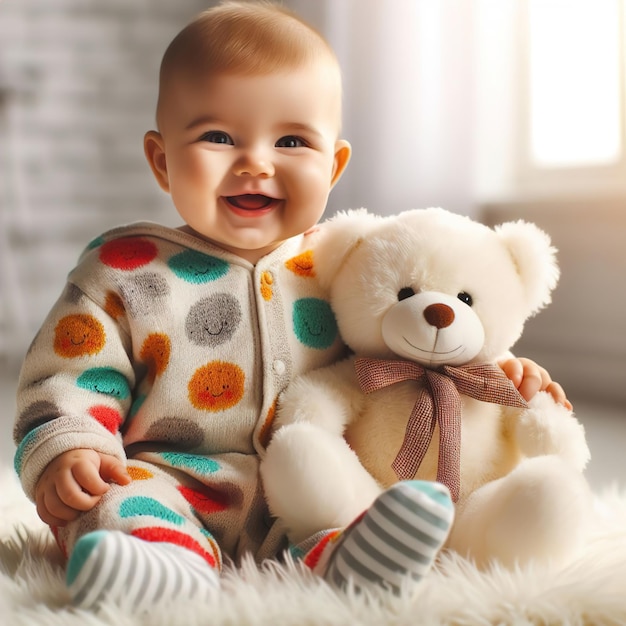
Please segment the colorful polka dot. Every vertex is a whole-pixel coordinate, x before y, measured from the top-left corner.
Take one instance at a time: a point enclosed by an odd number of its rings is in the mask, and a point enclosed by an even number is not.
[[[188,384],[189,399],[193,406],[199,409],[213,412],[222,411],[238,404],[244,393],[245,374],[241,368],[235,364],[221,361],[213,361],[198,369],[194,374]]]
[[[152,382],[156,377],[164,372],[169,362],[171,349],[171,343],[169,338],[166,334],[160,333],[151,333],[144,341],[140,353],[141,360],[147,365],[149,378]]]
[[[125,314],[125,310],[123,302],[119,295],[116,292],[108,291],[105,298],[104,309],[107,314],[111,317],[116,320],[123,316]]]
[[[57,324],[55,329],[54,350],[56,354],[64,358],[73,358],[97,354],[104,348],[106,337],[103,325],[94,316],[83,314],[74,314],[62,318]]]
[[[136,496],[125,499],[120,505],[119,512],[120,518],[127,518],[139,516],[151,516],[180,526],[186,522],[185,518],[172,510],[163,505],[155,499],[143,496]]]
[[[204,439],[204,433],[201,427],[196,423],[189,420],[178,417],[164,417],[151,424],[145,435],[145,440],[156,442],[164,442],[176,444],[179,449],[191,449],[200,446]]]
[[[116,410],[104,405],[100,405],[89,408],[88,412],[92,417],[109,431],[114,434],[118,432],[123,420],[122,415]]]
[[[133,277],[119,287],[127,308],[133,316],[145,315],[159,308],[159,303],[158,299],[169,294],[171,288],[164,277],[154,272],[145,272]]]
[[[229,505],[229,500],[228,495],[207,487],[201,491],[192,489],[184,486],[179,486],[179,491],[196,512],[203,514],[210,514],[222,511],[227,509]]]
[[[156,258],[158,250],[155,244],[148,240],[140,238],[123,238],[106,242],[100,247],[99,257],[102,263],[112,268],[126,271],[130,271],[146,265]]]
[[[129,397],[130,393],[128,382],[122,373],[112,368],[91,368],[82,373],[77,380],[77,386],[84,389],[98,393],[115,397],[121,399],[125,399]]]
[[[296,275],[304,277],[315,277],[315,273],[313,259],[313,250],[307,250],[301,254],[286,261],[285,266]]]
[[[273,403],[269,409],[265,419],[259,431],[258,437],[261,444],[265,449],[268,446],[271,438],[272,426],[275,418],[277,402],[276,398]]]
[[[235,297],[227,293],[218,293],[201,300],[192,306],[186,318],[185,327],[187,337],[193,344],[210,347],[215,347],[230,340],[240,325],[242,314],[240,305]]]
[[[163,452],[158,455],[167,463],[172,467],[188,469],[199,475],[209,475],[218,471],[221,467],[215,460],[205,456],[179,452]]]
[[[154,477],[153,473],[143,468],[130,465],[127,466],[127,471],[130,476],[133,480],[148,480]]]
[[[62,413],[57,405],[48,401],[36,401],[23,410],[16,423],[14,434],[15,438],[19,441],[31,430],[57,418],[62,416]]]
[[[228,272],[229,264],[224,260],[192,250],[187,250],[176,255],[169,259],[168,265],[175,275],[187,282],[194,284],[200,284],[214,281],[223,276]]]
[[[92,250],[96,248],[102,246],[105,241],[103,237],[99,236],[95,238],[87,245],[86,250]]]
[[[133,530],[130,534],[145,541],[158,542],[166,542],[186,548],[198,554],[208,562],[212,567],[216,567],[216,560],[214,556],[210,554],[194,539],[188,535],[172,529],[153,527],[145,528]]]
[[[260,291],[262,296],[265,301],[270,301],[273,295],[273,291],[272,287],[273,283],[273,276],[269,271],[265,271],[261,274],[260,281]]]
[[[292,315],[293,319],[294,331],[297,337],[305,346],[316,349],[324,349],[330,347],[338,336],[338,330],[336,320],[329,303],[323,300],[315,298],[303,298],[294,302]]]

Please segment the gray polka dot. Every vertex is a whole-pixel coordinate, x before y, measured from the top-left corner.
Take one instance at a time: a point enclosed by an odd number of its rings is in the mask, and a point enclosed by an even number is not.
[[[37,401],[27,407],[20,415],[15,426],[14,435],[16,441],[21,441],[28,432],[54,419],[61,417],[61,412],[57,406],[53,403],[48,401]]]
[[[188,313],[185,326],[187,337],[191,342],[202,346],[215,347],[229,340],[238,328],[242,315],[239,303],[235,297],[226,293],[218,293],[197,302]]]
[[[77,304],[83,296],[82,290],[72,283],[67,283],[64,293],[64,299],[68,302],[73,304]]]
[[[150,426],[145,436],[146,440],[157,442],[164,442],[175,444],[178,450],[189,450],[197,447],[201,445],[204,439],[204,434],[200,427],[195,423],[184,419],[172,417],[165,417],[157,421]]]
[[[134,316],[144,315],[149,313],[155,309],[158,305],[158,299],[169,294],[170,288],[165,278],[154,272],[146,272],[135,276],[123,284],[120,288],[127,309]]]

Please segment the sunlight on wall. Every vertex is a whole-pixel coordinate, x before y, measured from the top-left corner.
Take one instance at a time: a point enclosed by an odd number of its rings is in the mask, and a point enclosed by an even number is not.
[[[609,164],[618,161],[622,152],[620,103],[620,52],[621,0],[530,0],[529,8],[530,148],[530,158],[538,167],[554,167]]]

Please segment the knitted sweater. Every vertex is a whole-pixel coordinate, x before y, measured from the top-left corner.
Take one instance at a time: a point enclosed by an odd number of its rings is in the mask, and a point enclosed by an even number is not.
[[[337,360],[344,352],[332,311],[317,282],[307,236],[294,237],[254,265],[182,231],[148,223],[138,223],[108,231],[88,246],[28,351],[21,373],[14,436],[17,447],[15,466],[27,495],[32,498],[39,477],[49,462],[69,449],[90,448],[125,459],[143,451],[181,450],[201,455],[256,455],[266,444],[278,395],[294,376]]]

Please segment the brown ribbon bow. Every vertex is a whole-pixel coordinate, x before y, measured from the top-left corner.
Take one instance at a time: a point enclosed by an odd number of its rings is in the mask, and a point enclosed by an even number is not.
[[[367,394],[402,381],[424,379],[426,384],[420,388],[406,428],[404,441],[392,465],[399,479],[413,479],[429,447],[436,423],[440,428],[437,479],[448,487],[454,501],[458,501],[460,486],[461,404],[460,393],[481,401],[523,408],[529,406],[499,366],[487,363],[471,364],[457,367],[445,365],[437,370],[425,368],[412,361],[391,360],[368,358],[357,358],[354,363],[360,388]]]

